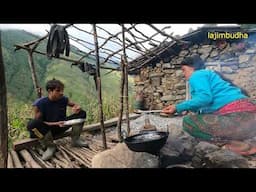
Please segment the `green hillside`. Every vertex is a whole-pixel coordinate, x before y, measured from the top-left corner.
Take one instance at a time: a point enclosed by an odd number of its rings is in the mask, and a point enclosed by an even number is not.
[[[37,98],[33,86],[31,74],[28,62],[28,56],[26,50],[19,50],[14,53],[14,44],[18,44],[30,41],[36,39],[31,34],[20,30],[4,30],[2,33],[2,46],[5,68],[7,85],[8,99],[8,116],[10,128],[9,132],[11,140],[21,139],[28,136],[26,129],[26,121],[33,116],[31,105],[33,101]],[[33,54],[36,72],[39,83],[43,90],[43,95],[46,96],[45,84],[47,80],[54,78],[59,79],[65,84],[65,95],[67,96],[73,101],[80,104],[87,112],[87,125],[98,121],[98,105],[97,94],[93,77],[83,72],[76,66],[71,67],[71,63],[56,59],[49,59],[45,56],[42,56],[38,54]],[[101,70],[102,82],[103,112],[106,119],[117,116],[119,108],[120,74],[119,72],[113,72],[105,75],[109,70]],[[45,52],[46,46],[46,40],[38,48],[44,52]],[[130,79],[129,95],[132,96],[133,81]],[[70,58],[79,58],[79,56],[71,53]],[[94,58],[89,58],[86,60],[93,64]],[[132,107],[132,97],[130,97],[130,104]],[[71,50],[75,50],[72,47]]]

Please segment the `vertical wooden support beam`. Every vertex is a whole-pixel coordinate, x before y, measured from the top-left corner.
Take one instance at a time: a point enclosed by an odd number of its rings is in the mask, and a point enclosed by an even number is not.
[[[124,78],[125,76],[124,80],[125,84],[124,82],[124,91],[125,101],[126,107],[125,105],[126,114],[127,130],[128,137],[130,134],[130,130],[129,113],[129,108],[128,91],[128,65],[125,44],[125,28],[123,23],[122,25],[122,32],[123,48],[123,53],[124,69]]]
[[[33,84],[38,97],[39,99],[41,96],[41,88],[39,86],[37,78],[34,64],[33,55],[32,56],[33,52],[34,51],[30,50],[28,52],[28,60],[32,76]]]
[[[5,72],[3,58],[2,52],[1,35],[1,30],[0,33],[0,168],[7,168],[8,150],[8,126],[7,107],[7,98],[6,93],[7,95],[6,89]]]
[[[104,122],[103,116],[102,99],[101,85],[100,72],[100,67],[99,52],[99,48],[98,44],[97,33],[96,24],[93,24],[94,38],[95,45],[96,65],[96,76],[97,84],[98,98],[99,109],[99,113],[101,128],[102,140],[104,149],[107,149],[106,137],[105,133]]]
[[[125,74],[124,67],[124,62],[122,57],[121,60],[121,76],[120,91],[120,107],[119,116],[117,124],[117,136],[119,141],[122,141],[121,128],[123,113],[123,99],[124,87],[125,77],[124,72]]]

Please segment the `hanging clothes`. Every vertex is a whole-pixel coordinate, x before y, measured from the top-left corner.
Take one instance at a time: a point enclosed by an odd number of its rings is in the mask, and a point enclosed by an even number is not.
[[[64,54],[64,50],[66,56],[69,56],[70,51],[70,47],[69,38],[68,34],[64,26],[56,25],[56,24],[51,26],[47,44],[47,54],[48,58],[55,57],[59,58],[59,56],[60,54]]]

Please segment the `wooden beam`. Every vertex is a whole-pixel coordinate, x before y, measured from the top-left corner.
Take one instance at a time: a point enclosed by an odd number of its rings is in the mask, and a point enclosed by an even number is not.
[[[11,150],[10,153],[12,157],[14,165],[14,168],[24,168],[19,159],[17,152],[13,150]]]
[[[29,66],[31,71],[32,79],[34,87],[35,90],[38,98],[42,97],[41,96],[41,91],[38,81],[37,77],[34,63],[33,54],[32,50],[31,50],[29,51],[28,52],[28,58]]]
[[[70,62],[78,64],[82,64],[84,63],[83,61],[79,61],[72,59],[66,58],[61,56],[58,58],[57,58],[53,56],[52,58],[54,58]],[[29,51],[31,50],[31,48],[21,45],[15,45],[17,51],[17,49],[23,49]],[[48,55],[44,52],[39,51],[35,50],[32,52],[35,53],[43,55],[47,56],[45,55]],[[100,68],[105,69],[115,70],[119,71],[119,69],[117,69],[109,67],[100,66]]]
[[[97,33],[96,24],[93,24],[94,38],[95,49],[96,59],[96,74],[97,86],[98,98],[99,112],[99,116],[101,125],[101,129],[102,139],[104,149],[107,149],[106,137],[105,133],[104,122],[103,109],[102,98],[101,81],[100,68],[99,51],[98,40]]]
[[[20,151],[20,153],[24,160],[33,168],[42,168],[33,158],[29,152],[25,149],[24,149]]]
[[[127,134],[129,137],[130,133],[130,128],[129,113],[129,109],[128,92],[128,64],[126,51],[125,44],[125,28],[123,23],[122,25],[122,32],[123,48],[123,59],[124,75],[124,88],[125,110],[127,126]]]
[[[5,76],[5,72],[3,58],[2,52],[1,37],[1,30],[0,33],[0,168],[7,168],[8,152],[8,126],[7,107],[7,96]]]
[[[125,78],[124,73],[124,63],[122,57],[121,59],[121,74],[120,89],[120,101],[119,108],[120,106],[119,111],[119,116],[117,124],[117,137],[120,142],[122,139],[121,126],[123,114],[123,100],[124,86],[124,82]]]

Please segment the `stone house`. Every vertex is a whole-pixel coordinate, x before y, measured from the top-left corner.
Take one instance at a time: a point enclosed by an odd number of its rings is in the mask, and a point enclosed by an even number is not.
[[[203,27],[189,33],[181,37],[180,40],[186,41],[186,43],[181,43],[173,41],[164,43],[161,45],[151,50],[151,57],[147,56],[141,56],[130,62],[129,74],[134,75],[135,89],[135,95],[143,101],[143,109],[160,109],[169,104],[174,104],[189,98],[189,88],[184,78],[180,67],[180,63],[186,56],[190,56],[196,53],[205,61],[206,68],[218,71],[231,80],[237,85],[245,89],[252,98],[256,98],[256,29],[245,30],[238,26],[234,27]]]

